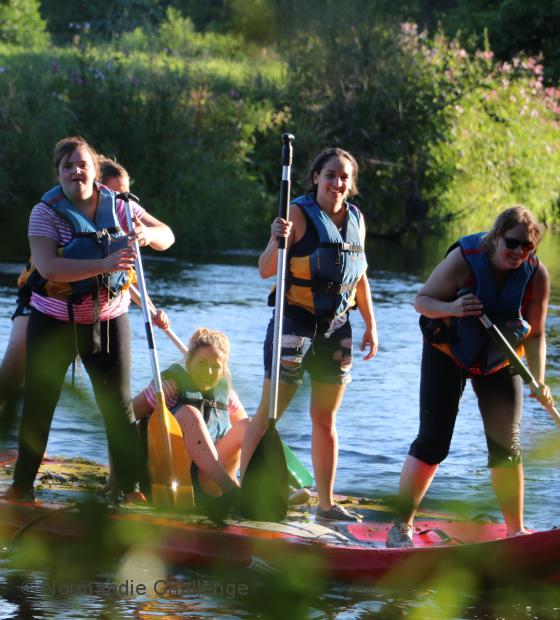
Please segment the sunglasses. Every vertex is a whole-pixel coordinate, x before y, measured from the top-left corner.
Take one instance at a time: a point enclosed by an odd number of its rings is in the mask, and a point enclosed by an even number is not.
[[[515,250],[520,247],[522,251],[526,253],[531,251],[534,249],[534,245],[531,241],[525,240],[521,240],[504,236],[503,238],[506,248],[510,250]]]

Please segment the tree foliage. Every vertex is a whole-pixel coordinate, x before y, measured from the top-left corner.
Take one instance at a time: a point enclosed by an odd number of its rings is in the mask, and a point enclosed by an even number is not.
[[[45,46],[49,41],[45,23],[41,16],[39,9],[39,0],[0,0],[0,42],[22,45],[32,47]]]
[[[65,135],[82,134],[100,151],[116,158],[127,167],[135,181],[134,188],[148,209],[172,225],[181,243],[178,251],[203,250],[207,248],[230,247],[232,237],[238,246],[249,245],[259,229],[264,228],[260,210],[266,191],[250,163],[258,135],[274,129],[281,119],[266,89],[240,64],[239,71],[232,73],[233,61],[224,61],[223,69],[215,62],[205,70],[191,71],[189,63],[175,55],[121,52],[109,47],[58,49],[39,54],[17,48],[0,50],[0,63],[5,69],[0,75],[1,124],[0,129],[0,160],[7,163],[0,193],[3,223],[13,230],[19,219],[20,248],[25,244],[24,222],[30,208],[55,181],[50,160],[54,143]],[[34,175],[28,175],[29,162],[33,162]]]
[[[362,206],[373,233],[397,239],[407,231],[444,228],[454,221],[465,224],[488,221],[485,215],[514,202],[527,202],[551,222],[559,218],[554,205],[560,186],[557,171],[558,110],[557,91],[547,92],[542,85],[542,67],[535,60],[515,61],[516,69],[506,74],[503,65],[495,63],[489,47],[470,54],[459,41],[439,31],[431,36],[411,22],[400,22],[391,15],[384,21],[363,10],[355,13],[349,7],[343,30],[326,14],[323,24],[292,38],[287,51],[289,100],[298,144],[307,159],[324,144],[336,144],[350,149],[357,157],[362,169]],[[487,144],[503,144],[503,130],[508,132],[508,154],[491,160],[483,154]],[[470,141],[458,148],[457,132],[466,118],[481,129],[469,133]],[[487,191],[490,172],[484,167],[488,162],[501,182],[494,195]],[[489,91],[496,95],[496,110],[481,105]],[[531,152],[531,143],[537,145],[538,154]],[[531,129],[530,137],[522,131],[524,126]],[[541,71],[538,77],[526,67]],[[512,182],[523,177],[527,182]]]
[[[560,29],[560,3],[556,0],[539,0],[539,2],[526,2],[522,0],[458,0],[438,14],[447,32],[453,35],[460,31],[464,43],[468,44],[469,39],[480,45],[486,29],[493,50],[499,59],[510,60],[520,54],[536,56],[542,55],[545,65],[547,81],[554,82],[560,78],[560,51],[557,40]]]
[[[101,2],[78,0],[40,0],[41,11],[48,24],[48,28],[56,41],[60,43],[70,43],[79,34],[85,30],[99,40],[109,40],[125,32],[131,31],[140,26],[148,28],[157,26],[164,16],[166,7],[170,2],[154,2],[150,0],[112,0],[108,2]]]
[[[24,240],[27,211],[53,181],[50,154],[54,143],[66,134],[81,133],[100,150],[119,159],[131,171],[136,190],[151,211],[172,224],[181,243],[177,251],[260,244],[277,209],[280,134],[286,130],[296,134],[293,182],[294,194],[305,188],[307,164],[320,149],[333,144],[349,149],[361,165],[359,204],[366,215],[369,233],[390,238],[459,225],[478,228],[498,210],[514,202],[526,203],[551,225],[559,225],[559,90],[546,84],[541,60],[523,54],[509,62],[497,61],[487,39],[478,49],[462,46],[465,39],[418,27],[416,21],[402,21],[403,13],[429,21],[419,2],[396,3],[385,0],[356,0],[345,7],[343,19],[336,1],[252,0],[255,11],[243,12],[236,0],[210,3],[209,8],[224,16],[224,32],[198,29],[196,20],[181,9],[188,2],[158,3],[136,0],[119,0],[123,7],[144,6],[133,19],[105,32],[123,32],[108,42],[90,5],[93,22],[74,22],[73,44],[36,51],[27,45],[0,46],[0,207],[10,241]],[[262,23],[274,14],[276,26],[254,37],[248,22]],[[64,19],[69,19],[76,7],[70,0]],[[271,38],[275,45],[261,44]]]

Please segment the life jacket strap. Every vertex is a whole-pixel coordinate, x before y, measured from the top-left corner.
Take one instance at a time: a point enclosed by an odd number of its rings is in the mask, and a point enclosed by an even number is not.
[[[310,280],[288,276],[287,281],[288,285],[293,285],[310,288],[315,293],[326,295],[339,295],[354,290],[357,283],[349,283],[343,284],[325,280],[314,279]]]
[[[318,246],[327,248],[334,248],[344,252],[351,252],[364,253],[364,247],[360,245],[343,242],[319,242]]]
[[[332,248],[336,250],[337,254],[335,261],[335,265],[341,265],[342,261],[341,253],[346,252],[364,253],[364,248],[360,245],[343,242],[319,242],[318,246],[325,248]]]
[[[73,232],[73,238],[93,238],[98,240],[121,232],[121,229],[118,227],[112,227],[106,228],[96,231],[88,232]]]

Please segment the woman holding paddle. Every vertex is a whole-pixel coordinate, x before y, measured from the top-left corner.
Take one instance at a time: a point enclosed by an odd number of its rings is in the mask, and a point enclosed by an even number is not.
[[[46,193],[32,211],[29,224],[29,235],[32,259],[44,281],[43,287],[34,288],[31,299],[32,309],[27,332],[27,354],[23,412],[20,428],[19,452],[12,485],[5,495],[10,499],[33,499],[33,484],[46,447],[52,419],[67,369],[78,353],[91,379],[96,399],[104,418],[118,485],[128,500],[134,501],[136,435],[130,395],[130,339],[127,312],[130,299],[127,288],[135,257],[129,245],[129,231],[142,246],[148,245],[157,250],[166,250],[175,241],[170,228],[134,204],[134,230],[128,231],[123,203],[109,190],[98,184],[99,163],[96,151],[80,136],[62,139],[55,147],[54,162],[59,184]]]
[[[312,383],[310,411],[312,423],[312,456],[319,502],[318,516],[325,519],[338,520],[355,520],[359,519],[334,502],[333,493],[338,451],[335,417],[350,377],[352,361],[352,332],[348,310],[357,305],[366,325],[360,348],[368,361],[377,353],[378,342],[370,289],[366,273],[367,265],[364,251],[365,227],[363,216],[347,199],[357,193],[358,166],[352,154],[338,148],[328,148],[321,152],[310,166],[310,192],[292,201],[287,219],[278,216],[272,224],[269,243],[259,258],[260,277],[267,278],[276,274],[278,262],[278,239],[284,238],[287,255],[286,289],[281,342],[280,383],[278,394],[278,417],[285,411],[303,378],[304,371],[309,371]],[[264,345],[265,376],[260,404],[248,430],[242,453],[242,474],[244,473],[256,447],[267,428],[270,396],[274,319],[269,325]]]
[[[240,400],[232,387],[228,364],[230,345],[228,338],[221,332],[199,327],[190,338],[185,365],[174,364],[161,374],[166,404],[179,423],[187,453],[195,467],[191,468],[197,504],[204,503],[205,496],[227,496],[233,499],[239,488],[237,477],[242,442],[249,420]],[[153,382],[132,401],[136,418],[142,420],[150,416],[157,404],[155,387]]]
[[[18,289],[16,309],[12,317],[12,325],[8,342],[0,368],[0,436],[7,434],[12,428],[15,422],[16,402],[23,386],[25,371],[25,357],[27,326],[31,310],[31,300],[32,286],[29,281],[30,271],[35,268],[29,262],[18,278]],[[123,166],[114,160],[99,155],[100,183],[117,193],[128,192],[130,184],[129,174]],[[162,310],[155,310],[154,321],[157,326],[164,330],[168,330],[169,322],[166,313]],[[130,292],[132,302],[140,305],[140,299],[133,288]]]
[[[399,520],[388,533],[387,547],[413,547],[413,521],[415,513],[440,464],[447,456],[460,401],[467,379],[471,379],[484,425],[493,486],[510,536],[526,533],[523,522],[523,498],[524,480],[520,446],[520,428],[523,400],[521,377],[514,372],[501,349],[497,348],[479,319],[484,314],[488,315],[519,351],[525,350],[528,364],[538,383],[536,398],[547,407],[553,404],[549,388],[544,383],[546,359],[545,324],[550,287],[548,272],[534,254],[544,232],[531,212],[522,206],[515,206],[500,213],[489,233],[479,233],[463,237],[449,249],[446,257],[435,269],[417,295],[415,307],[421,315],[420,323],[424,338],[420,392],[420,430],[410,449],[401,473],[398,503]]]

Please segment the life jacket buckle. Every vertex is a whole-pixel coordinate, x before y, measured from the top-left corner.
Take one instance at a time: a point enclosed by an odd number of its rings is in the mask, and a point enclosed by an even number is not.
[[[335,295],[340,294],[340,284],[339,284],[332,282],[327,282],[325,290],[325,294],[330,295]]]
[[[109,232],[107,228],[105,228],[95,232],[96,237],[98,241],[103,239],[105,237],[110,237]]]

